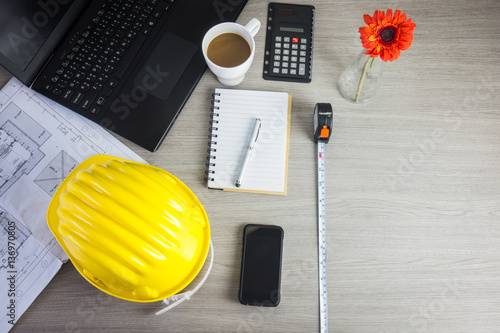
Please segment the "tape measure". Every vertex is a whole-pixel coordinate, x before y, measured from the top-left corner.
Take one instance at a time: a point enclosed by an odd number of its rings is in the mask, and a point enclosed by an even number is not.
[[[328,313],[327,280],[327,252],[326,219],[326,175],[325,146],[329,141],[331,135],[333,122],[333,113],[331,104],[327,103],[317,103],[314,110],[314,139],[317,144],[318,174],[318,233],[319,255],[319,294],[320,316],[320,332],[328,332]]]

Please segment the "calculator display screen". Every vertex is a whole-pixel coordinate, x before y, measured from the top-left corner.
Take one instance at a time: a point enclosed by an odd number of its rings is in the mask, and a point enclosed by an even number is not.
[[[285,32],[290,32],[303,33],[306,31],[303,28],[291,27],[280,26],[279,29],[280,31]]]
[[[278,12],[279,15],[284,15],[293,16],[294,14],[293,10],[291,10],[279,9]]]

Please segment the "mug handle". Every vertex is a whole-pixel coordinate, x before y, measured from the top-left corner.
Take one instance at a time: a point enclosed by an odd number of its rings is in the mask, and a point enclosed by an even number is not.
[[[244,26],[246,30],[248,30],[250,34],[254,37],[260,28],[261,24],[259,20],[255,18],[253,18]]]

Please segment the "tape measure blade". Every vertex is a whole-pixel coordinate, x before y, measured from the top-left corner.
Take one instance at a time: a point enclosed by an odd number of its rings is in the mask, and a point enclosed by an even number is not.
[[[327,280],[327,254],[326,231],[326,173],[325,150],[325,142],[317,142],[318,152],[317,154],[318,158],[318,247],[319,251],[318,255],[319,259],[319,292],[320,314],[320,332],[328,332],[328,313]]]

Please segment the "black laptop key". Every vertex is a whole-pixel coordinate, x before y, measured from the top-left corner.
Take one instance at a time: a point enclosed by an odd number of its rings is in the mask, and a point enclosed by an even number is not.
[[[137,4],[138,5],[133,6],[132,11],[132,12],[136,14],[140,14],[142,10],[142,6],[141,6]]]
[[[129,30],[131,31],[128,31],[126,37],[131,40],[135,39],[135,38],[137,35],[137,31],[133,30]]]
[[[74,74],[72,73],[74,72],[68,71],[63,74],[63,78],[66,80],[70,80],[73,76]]]
[[[106,56],[102,55],[97,59],[97,63],[102,66],[103,65],[104,65],[108,62],[109,58]]]
[[[80,105],[82,108],[87,109],[89,108],[94,100],[97,96],[95,93],[92,93],[90,92],[86,94],[85,95],[82,99]]]
[[[103,86],[101,83],[95,82],[94,83],[92,86],[92,90],[93,90],[98,92],[102,90]]]
[[[116,78],[112,78],[108,81],[107,86],[113,89],[114,88],[118,85],[118,80]]]
[[[109,75],[102,73],[98,76],[97,81],[101,83],[106,83],[109,79]]]
[[[57,87],[61,88],[62,89],[66,88],[66,87],[68,83],[68,82],[64,80],[60,80],[57,85]]]
[[[160,19],[162,15],[162,11],[160,10],[158,10],[154,12],[152,16],[157,19]]]
[[[104,67],[104,72],[108,75],[112,74],[115,68],[113,65],[109,64]]]
[[[77,92],[72,98],[71,100],[73,104],[77,104],[78,105],[80,103],[83,98],[85,94],[82,92]]]
[[[96,104],[100,106],[104,105],[105,101],[106,103],[106,98],[105,98],[101,96],[97,99]]]
[[[75,79],[78,80],[83,80],[85,78],[86,74],[82,71],[80,71],[75,74]],[[82,65],[82,70],[83,70],[83,66]]]
[[[71,80],[73,81],[69,82],[69,88],[73,89],[73,90],[78,88],[80,84],[81,83],[77,80]]]
[[[95,74],[91,73],[90,72],[87,76],[86,74],[85,80],[87,80],[87,82],[92,83],[96,80],[97,76]]]
[[[69,69],[73,71],[77,71],[80,66],[80,64],[76,62],[74,62],[69,65]],[[62,65],[64,66],[64,62]]]
[[[95,115],[99,114],[99,113],[101,110],[101,108],[97,106],[93,106],[90,108],[90,112]]]
[[[91,70],[91,72],[95,74],[99,74],[102,70],[102,66],[98,64],[97,64],[93,66]]]
[[[69,100],[72,96],[74,92],[73,90],[69,89],[68,89],[64,92],[63,97],[65,100]]]
[[[91,86],[89,82],[82,82],[80,86],[80,89],[83,91],[87,91],[89,90]]]

